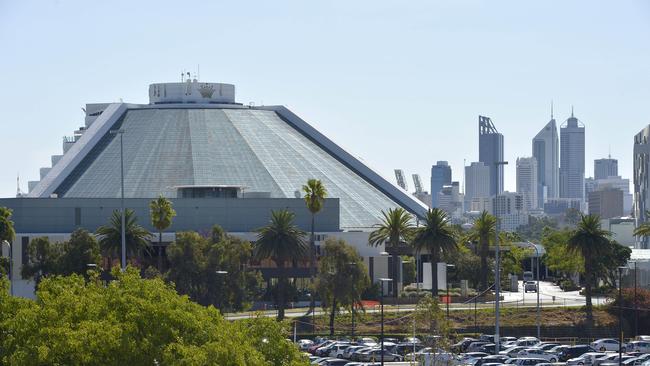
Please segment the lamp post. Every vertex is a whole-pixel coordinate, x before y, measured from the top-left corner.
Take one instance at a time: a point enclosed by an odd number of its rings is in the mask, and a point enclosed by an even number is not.
[[[634,336],[636,337],[638,334],[638,315],[637,284],[637,263],[635,260],[634,265]]]
[[[384,300],[383,302],[384,294],[384,284],[385,282],[389,282],[389,283],[393,280],[389,278],[380,278],[379,280],[381,284],[381,291],[380,302],[381,310],[380,308],[381,320],[381,338],[380,359],[381,359],[380,364],[383,366],[384,364]]]
[[[124,129],[119,129],[115,130],[110,130],[109,133],[113,135],[120,135],[120,169],[121,191],[121,270],[125,272],[126,266],[126,244],[125,221],[125,215],[124,192],[124,170],[123,147],[123,141]]]
[[[536,312],[537,338],[541,340],[541,324],[540,303],[540,281],[539,268],[540,264],[539,259],[540,261],[540,255],[538,247],[534,243],[528,242],[529,246],[532,246],[536,253],[536,272],[537,280],[536,289],[537,301]],[[524,294],[525,292],[525,282],[524,284]]]
[[[223,284],[223,281],[225,281],[225,275],[229,274],[228,273],[228,271],[220,270],[215,271],[215,272],[220,278]],[[222,310],[220,306],[219,308],[220,312]]]
[[[315,336],[315,305],[311,312],[311,316],[312,320],[311,323],[312,331],[312,335]],[[307,293],[306,295],[308,296],[310,300],[310,305],[312,302],[312,293]],[[315,302],[313,303],[315,304]]]
[[[351,312],[351,323],[352,327],[351,332],[352,341],[354,341],[355,333],[355,312],[356,298],[354,298],[352,303]],[[347,264],[349,268],[354,268],[358,265],[357,264],[356,262],[351,262]]]
[[[619,345],[618,354],[619,352],[618,362],[619,366],[621,366],[622,362],[622,347],[623,341],[622,318],[622,274],[626,267],[620,266],[618,268],[618,309],[619,341]]]
[[[449,289],[450,285],[449,276],[449,270],[454,268],[456,266],[452,264],[446,264],[446,290],[447,294],[446,299],[446,310],[447,322],[449,323],[449,315],[450,308],[449,310],[450,298],[450,293]]]
[[[11,244],[7,240],[3,240],[1,244],[6,245],[8,246],[9,250],[9,263],[8,274],[10,290],[10,295],[13,296],[13,276],[11,271],[12,263],[12,248]]]
[[[500,280],[499,235],[499,219],[498,221],[499,204],[498,200],[499,194],[499,166],[508,165],[508,161],[498,161],[494,163],[496,166],[496,189],[494,214],[496,219],[495,232],[495,298],[495,338],[495,351],[497,355],[500,349],[500,339],[499,335],[500,321]]]

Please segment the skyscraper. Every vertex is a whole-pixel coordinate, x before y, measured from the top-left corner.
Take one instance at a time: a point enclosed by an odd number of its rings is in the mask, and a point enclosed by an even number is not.
[[[518,158],[516,162],[516,179],[517,193],[522,195],[524,202],[523,202],[525,210],[535,209],[539,207],[537,198],[538,188],[538,168],[536,159],[533,157],[525,157],[521,158]]]
[[[481,162],[472,162],[470,166],[465,166],[465,206],[467,210],[470,210],[472,200],[476,198],[487,198],[491,197],[490,192],[490,171],[488,166]]]
[[[617,159],[612,159],[611,156],[607,158],[598,159],[594,160],[594,179],[605,179],[609,177],[613,177],[618,176],[618,163]]]
[[[584,202],[584,183],[585,161],[585,127],[574,115],[572,110],[571,117],[561,126],[560,139],[560,198],[577,198]]]
[[[533,156],[537,161],[537,167],[538,187],[537,191],[538,207],[543,207],[544,202],[548,199],[559,198],[559,142],[556,122],[551,108],[551,119],[545,126],[532,140],[532,152]]]
[[[431,171],[431,185],[432,207],[434,208],[438,207],[438,193],[442,190],[443,186],[447,185],[451,185],[451,175],[452,177],[451,168],[446,161],[438,161],[437,164],[432,166]]]
[[[648,141],[650,138],[650,125],[648,125],[637,134],[634,138],[634,147],[633,151],[634,159],[633,177],[634,193],[634,214],[637,227],[649,219],[646,214],[650,208],[650,144]],[[638,237],[639,242],[637,247],[644,249],[649,248],[649,242],[648,237]]]
[[[494,195],[503,191],[503,180],[504,176],[503,171],[503,165],[498,165],[495,163],[503,161],[504,151],[504,138],[502,134],[498,132],[494,125],[489,117],[479,116],[479,161],[484,163],[490,169],[490,195]]]

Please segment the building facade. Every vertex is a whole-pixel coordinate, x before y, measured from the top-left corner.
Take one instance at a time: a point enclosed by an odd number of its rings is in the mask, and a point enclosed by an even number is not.
[[[585,126],[576,118],[575,118],[573,112],[571,116],[561,128],[560,149],[560,198],[573,198],[582,200],[584,203],[584,183],[585,161]]]
[[[588,196],[588,210],[590,215],[597,215],[602,219],[606,219],[618,217],[623,217],[623,193],[621,190],[613,188],[608,188],[591,192]]]
[[[437,164],[432,166],[431,171],[431,187],[432,207],[434,208],[439,207],[438,198],[438,193],[442,190],[443,186],[451,184],[452,178],[452,172],[450,167],[447,161],[438,161]]]
[[[471,202],[475,199],[485,198],[486,199],[490,197],[490,168],[481,162],[472,162],[470,166],[465,166],[465,205],[467,210],[472,210]]]
[[[504,158],[504,136],[499,133],[489,117],[479,116],[479,161],[485,164],[490,169],[490,196],[503,192],[504,174],[504,166],[496,163],[502,162]]]
[[[502,192],[501,194],[492,197],[492,202],[491,213],[498,218],[499,229],[505,231],[515,231],[520,226],[528,224],[528,214],[524,206],[524,199],[522,195],[514,192]]]
[[[545,126],[532,140],[532,152],[533,156],[537,161],[538,191],[537,195],[538,201],[538,207],[542,207],[547,198],[559,198],[559,141],[556,122],[552,115],[551,119]]]
[[[597,159],[594,160],[594,179],[605,179],[614,176],[618,176],[618,163],[617,159],[613,159],[610,157],[607,158]]]
[[[524,200],[524,208],[528,211],[538,208],[538,175],[537,177],[538,171],[537,160],[533,157],[525,157],[523,158],[518,158],[516,162],[516,187],[517,193],[522,195]]]
[[[650,146],[649,142],[650,138],[650,125],[648,125],[634,136],[634,144],[633,153],[634,159],[633,164],[634,168],[633,173],[634,197],[634,215],[637,227],[648,220],[646,213],[650,208]],[[638,248],[642,249],[646,249],[650,248],[648,238],[644,237],[639,237]]]

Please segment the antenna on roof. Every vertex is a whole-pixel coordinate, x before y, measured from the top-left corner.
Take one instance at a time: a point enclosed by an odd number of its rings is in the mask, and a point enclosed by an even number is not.
[[[553,119],[553,100],[551,100],[551,119]]]
[[[20,184],[19,171],[17,174],[17,190],[16,197],[21,197],[22,195],[22,193],[20,188]]]
[[[185,71],[182,71],[181,74],[181,82],[184,82]]]
[[[571,109],[571,118],[574,118],[574,107],[572,104]]]

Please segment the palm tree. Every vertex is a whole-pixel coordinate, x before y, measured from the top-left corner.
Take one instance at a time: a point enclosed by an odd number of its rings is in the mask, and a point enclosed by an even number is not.
[[[408,242],[413,233],[412,215],[406,212],[403,208],[399,207],[394,209],[388,209],[388,212],[382,211],[383,218],[381,219],[381,223],[374,226],[376,228],[369,236],[369,245],[376,246],[383,244],[387,244],[392,247],[396,248],[400,242]],[[397,284],[395,280],[395,274],[398,272],[398,256],[393,254],[393,270],[392,283],[393,295],[397,296]]]
[[[284,270],[285,263],[291,261],[304,258],[307,254],[308,248],[304,240],[305,233],[297,227],[294,223],[295,214],[285,209],[286,210],[272,211],[271,216],[271,222],[266,226],[256,230],[258,234],[254,247],[254,255],[257,260],[270,259],[274,261],[279,271],[278,286],[278,313],[277,320],[283,320],[284,316],[286,283],[287,279]]]
[[[310,281],[313,289],[316,274],[315,247],[315,238],[314,234],[315,228],[315,216],[322,208],[324,200],[327,196],[327,191],[321,181],[317,179],[309,179],[306,185],[303,185],[302,189],[305,194],[304,199],[307,207],[312,214],[311,221],[310,250]],[[315,297],[312,293],[310,304],[310,311],[313,311],[315,307]]]
[[[149,251],[150,245],[151,233],[138,224],[134,211],[130,209],[126,209],[125,214],[125,228],[126,250],[126,255],[138,257],[144,252]],[[100,238],[99,242],[102,253],[108,257],[111,264],[114,257],[119,257],[121,250],[121,214],[120,210],[115,210],[112,214],[108,225],[101,226],[97,229],[96,233]]]
[[[416,228],[412,243],[417,251],[428,250],[431,255],[431,266],[432,292],[433,296],[438,296],[437,264],[440,260],[441,252],[451,252],[457,250],[457,241],[452,226],[449,222],[449,218],[446,212],[438,208],[428,209],[423,226]]]
[[[495,235],[496,223],[496,217],[490,214],[486,211],[483,211],[480,215],[474,222],[469,238],[473,241],[478,241],[479,245],[480,266],[481,288],[483,290],[487,289],[488,273],[488,266],[487,262],[489,251],[489,243]]]
[[[642,223],[635,229],[634,234],[636,236],[643,236],[645,237],[650,236],[650,221],[647,221]],[[646,219],[650,218],[650,211],[646,211],[645,215]]]
[[[600,256],[606,253],[611,243],[610,239],[611,233],[601,228],[600,217],[596,215],[581,215],[581,219],[578,223],[576,228],[568,239],[568,248],[570,253],[582,256],[584,260],[584,265],[586,312],[588,324],[592,324],[593,319],[592,312],[592,286],[594,282],[594,272],[596,259]]]
[[[158,271],[162,273],[162,231],[163,231],[171,226],[173,217],[175,217],[176,213],[172,206],[172,203],[161,194],[158,198],[150,202],[150,213],[152,225],[158,230],[159,237],[158,244]]]

